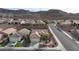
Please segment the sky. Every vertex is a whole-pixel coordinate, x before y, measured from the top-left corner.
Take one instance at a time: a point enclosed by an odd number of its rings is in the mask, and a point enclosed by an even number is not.
[[[20,9],[29,10],[34,12],[39,11],[46,11],[50,9],[48,8],[5,8],[7,9],[16,10]]]
[[[32,11],[37,11],[44,10],[53,9],[57,9],[62,10],[69,13],[79,13],[79,0],[0,0],[0,8],[4,8],[15,9],[13,8],[18,9],[28,9]]]

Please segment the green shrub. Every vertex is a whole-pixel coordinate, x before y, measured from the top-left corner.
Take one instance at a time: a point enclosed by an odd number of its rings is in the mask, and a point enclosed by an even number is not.
[[[22,47],[22,44],[20,42],[16,42],[18,43],[14,46],[17,47]]]

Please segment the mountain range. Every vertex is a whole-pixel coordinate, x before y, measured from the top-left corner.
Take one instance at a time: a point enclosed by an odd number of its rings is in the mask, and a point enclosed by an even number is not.
[[[37,19],[44,20],[44,19],[51,20],[71,20],[69,19],[75,20],[79,20],[79,13],[68,13],[61,10],[53,9],[51,9],[47,11],[40,11],[34,12],[27,10],[22,9],[16,10],[12,10],[8,9],[0,8],[0,17],[11,18],[17,18],[28,19],[32,19],[39,20]]]

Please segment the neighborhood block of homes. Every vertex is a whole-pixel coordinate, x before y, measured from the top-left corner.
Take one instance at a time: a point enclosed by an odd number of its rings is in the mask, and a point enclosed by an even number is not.
[[[11,18],[11,19],[2,18],[2,20],[0,20],[0,47],[2,48],[6,47],[4,48],[8,48],[12,47],[10,48],[14,47],[16,50],[18,48],[19,49],[23,48],[24,50],[26,47],[26,50],[30,49],[34,49],[32,50],[37,49],[42,49],[40,48],[44,49],[48,48],[52,48],[56,46],[57,46],[57,42],[56,41],[52,35],[49,29],[48,30],[48,26],[44,21],[40,20],[31,20],[31,21],[28,19],[21,19],[15,20]]]
[[[71,40],[73,40],[74,43],[79,44],[78,39],[79,41],[79,37],[78,34],[79,36],[79,31],[78,29],[79,25],[79,21],[77,20],[57,20],[59,21],[55,20],[50,20],[52,21],[47,20],[41,21],[43,20],[35,20],[31,19],[31,21],[28,19],[20,19],[16,20],[12,18],[6,19],[7,18],[2,18],[0,21],[0,50],[12,50],[10,49],[15,50],[51,50],[64,51],[68,49],[71,50],[68,48],[72,48],[72,45],[73,46],[75,45],[70,42],[72,42]],[[70,47],[65,47],[66,44],[70,44],[71,43],[72,44],[71,46],[67,45],[68,46]],[[79,50],[77,48],[73,48],[75,50]],[[65,40],[70,40],[68,41],[66,42]]]

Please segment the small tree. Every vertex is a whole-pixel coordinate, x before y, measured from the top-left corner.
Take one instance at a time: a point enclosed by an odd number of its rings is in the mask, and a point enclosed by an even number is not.
[[[42,34],[40,40],[40,41],[44,41],[46,43],[48,42],[46,41],[50,39],[49,34]]]
[[[45,22],[46,26],[48,23],[47,19],[44,19],[43,22]]]

